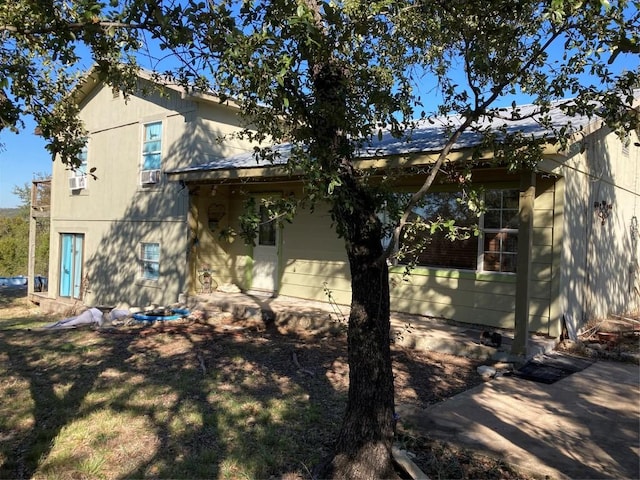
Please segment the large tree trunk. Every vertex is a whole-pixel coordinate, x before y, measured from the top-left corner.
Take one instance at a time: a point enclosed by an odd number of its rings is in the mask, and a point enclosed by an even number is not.
[[[373,206],[363,210],[352,212],[346,217],[338,219],[349,223],[346,244],[352,279],[352,299],[348,330],[348,356],[350,375],[348,401],[345,415],[336,446],[335,456],[322,474],[333,478],[358,479],[390,478],[394,476],[391,450],[394,433],[394,391],[390,344],[390,316],[388,270],[386,262],[380,260],[382,254],[381,233]]]
[[[333,457],[317,473],[320,478],[367,479],[390,478],[394,476],[391,450],[394,433],[394,391],[390,347],[390,318],[388,268],[383,258],[381,223],[376,215],[379,200],[352,164],[353,145],[343,132],[349,117],[345,98],[348,87],[348,67],[334,58],[312,63],[313,81],[316,99],[309,120],[315,136],[310,156],[318,161],[320,177],[324,179],[326,192],[336,188],[330,198],[332,215],[338,234],[344,238],[351,271],[352,300],[348,331],[349,390],[347,408]],[[319,3],[309,0],[309,7],[319,16]]]

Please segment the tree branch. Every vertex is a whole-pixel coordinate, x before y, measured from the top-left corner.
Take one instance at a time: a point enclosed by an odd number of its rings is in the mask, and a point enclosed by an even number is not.
[[[91,27],[101,27],[102,29],[115,28],[129,29],[133,30],[140,29],[147,29],[154,25],[146,24],[133,24],[122,22],[97,21],[95,22],[82,22],[66,23],[64,26],[70,30],[75,31],[79,31]],[[0,25],[0,32],[16,33],[28,36],[33,35],[37,35],[53,33],[60,33],[60,25],[54,25],[44,26],[40,28],[32,29],[24,29],[11,25]]]
[[[401,232],[407,222],[412,210],[426,195],[434,181],[438,172],[458,139],[462,134],[501,94],[504,89],[530,68],[533,64],[567,28],[567,26],[554,31],[552,35],[536,50],[532,54],[516,73],[506,78],[499,84],[493,87],[491,96],[479,105],[476,100],[475,108],[466,113],[464,122],[458,127],[450,137],[433,165],[427,178],[418,191],[413,194],[393,232],[392,240],[386,248],[377,262],[386,261],[392,254],[399,244]]]

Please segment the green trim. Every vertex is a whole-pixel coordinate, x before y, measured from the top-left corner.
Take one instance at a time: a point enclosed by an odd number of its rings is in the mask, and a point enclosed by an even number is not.
[[[483,281],[487,281],[516,284],[517,273],[487,272],[482,272],[462,270],[452,269],[445,269],[434,267],[417,266],[411,270],[411,275],[443,277],[448,278],[459,278]],[[405,271],[405,265],[396,265],[389,268],[389,274],[399,275],[403,275]]]

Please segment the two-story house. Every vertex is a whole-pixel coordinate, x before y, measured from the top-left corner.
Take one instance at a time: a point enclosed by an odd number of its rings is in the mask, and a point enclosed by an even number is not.
[[[58,161],[54,161],[51,188],[50,227],[51,231],[50,252],[49,291],[40,301],[67,304],[79,301],[87,305],[127,303],[133,305],[174,302],[188,286],[188,256],[189,230],[187,220],[190,193],[184,183],[167,181],[166,171],[246,151],[250,147],[246,142],[229,137],[240,128],[236,108],[208,95],[188,96],[180,89],[171,85],[158,86],[145,71],[139,73],[139,93],[126,99],[101,82],[95,75],[90,74],[73,95],[81,108],[81,117],[87,131],[86,146],[81,155],[82,166],[74,172]]]
[[[57,161],[53,169],[49,290],[44,302],[81,301],[88,305],[104,304],[137,305],[173,303],[181,295],[208,292],[210,274],[217,284],[233,283],[243,290],[325,301],[328,291],[337,303],[350,304],[350,276],[343,243],[336,236],[326,209],[299,210],[292,223],[279,223],[265,218],[253,247],[228,233],[239,228],[238,219],[249,197],[259,206],[275,197],[306,195],[301,179],[288,174],[282,166],[257,162],[251,153],[251,146],[231,137],[217,141],[241,127],[235,108],[207,96],[189,96],[170,86],[132,96],[127,103],[98,81],[90,77],[80,93],[81,115],[87,127],[86,169],[96,167],[95,179],[81,171],[69,172]],[[443,175],[429,193],[428,206],[414,213],[427,218],[455,218],[461,224],[478,224],[479,235],[452,242],[436,235],[418,259],[411,275],[405,278],[403,264],[391,267],[392,310],[502,328],[514,328],[517,316],[526,319],[529,330],[558,338],[565,321],[574,328],[594,318],[638,308],[638,217],[640,206],[640,152],[636,130],[623,142],[597,119],[571,119],[579,130],[565,151],[550,141],[535,172],[511,172],[490,162],[472,171],[472,182],[481,188],[486,209],[480,217],[462,207],[458,185]],[[418,189],[443,144],[443,128],[426,122],[407,145],[386,137],[370,151],[361,152],[360,163],[383,174],[390,168],[400,169],[398,192],[405,195]],[[459,141],[450,159],[464,162],[478,138],[470,134]],[[542,136],[547,132],[532,119],[511,122],[508,128]],[[560,112],[553,112],[556,123],[568,121]],[[152,80],[141,73],[140,84],[149,86]]]

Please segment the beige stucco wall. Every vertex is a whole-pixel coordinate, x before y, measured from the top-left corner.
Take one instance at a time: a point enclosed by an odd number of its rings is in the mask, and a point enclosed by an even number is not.
[[[636,133],[632,132],[627,149],[617,136],[602,128],[575,145],[570,156],[561,167],[562,173],[566,179],[564,229],[567,233],[564,238],[563,247],[561,288],[563,301],[562,312],[578,327],[584,326],[589,320],[605,317],[608,313],[620,314],[637,310],[639,305],[637,264],[638,252],[638,235],[632,233],[632,225],[637,222],[640,205],[640,150],[635,144],[638,140]],[[602,224],[596,213],[593,203],[604,201],[612,205],[609,218]]]
[[[87,189],[71,191],[68,185],[69,173],[59,161],[54,162],[52,186],[50,279],[49,297],[55,297],[58,291],[59,279],[60,233],[81,233],[85,235],[84,256],[84,273],[87,290],[83,300],[86,305],[104,304],[141,305],[176,301],[179,294],[187,289],[188,273],[187,253],[189,192],[182,184],[167,181],[165,176],[155,185],[141,186],[139,178],[144,123],[161,120],[163,124],[162,147],[162,171],[206,162],[250,148],[247,142],[227,137],[239,128],[239,121],[233,110],[222,105],[185,99],[177,92],[168,90],[162,95],[153,90],[146,92],[146,96],[131,96],[126,101],[120,96],[114,96],[109,88],[98,84],[82,102],[81,117],[88,132],[88,166],[95,169],[95,178],[88,178]],[[140,242],[158,242],[161,246],[161,264],[160,279],[156,282],[141,282],[138,258]]]

